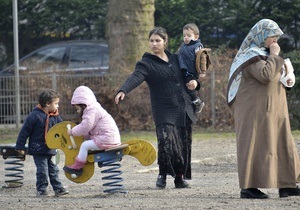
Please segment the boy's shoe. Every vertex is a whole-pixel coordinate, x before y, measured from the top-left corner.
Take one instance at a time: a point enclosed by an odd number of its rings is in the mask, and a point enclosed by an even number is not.
[[[193,101],[194,108],[195,112],[195,114],[197,114],[201,113],[202,110],[205,105],[205,103],[204,102],[199,99],[201,98],[197,98],[197,99]]]
[[[39,190],[41,191],[37,191],[37,196],[40,197],[48,196],[48,192],[45,190]]]
[[[64,195],[69,194],[69,191],[64,188],[60,188],[56,190],[55,191],[55,196],[58,197]]]
[[[157,187],[162,189],[166,187],[166,175],[158,175],[157,182],[156,180],[156,185]]]

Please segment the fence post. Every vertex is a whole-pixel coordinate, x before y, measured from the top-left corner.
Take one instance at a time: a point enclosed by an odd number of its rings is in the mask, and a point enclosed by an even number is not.
[[[55,92],[57,89],[57,84],[56,77],[56,73],[52,73],[52,88]]]
[[[15,90],[16,110],[16,128],[19,129],[20,127],[21,120],[20,95],[20,86],[19,67],[19,54],[18,35],[18,7],[17,0],[13,0],[13,23],[14,51],[14,60],[15,70],[14,68],[15,76]]]
[[[216,70],[212,69],[211,78],[211,106],[212,122],[212,127],[215,128],[216,122],[216,117],[215,102],[215,71]]]

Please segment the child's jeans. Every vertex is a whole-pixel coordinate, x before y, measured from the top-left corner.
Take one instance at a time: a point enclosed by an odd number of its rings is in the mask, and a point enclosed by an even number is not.
[[[50,184],[51,184],[54,191],[63,187],[60,181],[58,176],[59,170],[57,166],[52,162],[52,155],[35,155],[37,154],[33,155],[33,156],[37,171],[36,172],[36,187],[37,191],[45,191],[47,190],[48,182],[48,176],[50,180]]]

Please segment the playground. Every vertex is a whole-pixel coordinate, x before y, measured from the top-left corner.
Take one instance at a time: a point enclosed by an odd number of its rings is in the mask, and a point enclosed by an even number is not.
[[[300,201],[299,197],[290,197],[282,199],[279,198],[277,189],[263,189],[270,197],[270,199],[262,200],[240,199],[239,194],[240,190],[238,184],[235,142],[234,138],[223,137],[221,133],[219,136],[214,135],[211,139],[204,140],[193,138],[192,165],[192,180],[187,180],[192,188],[186,189],[175,189],[172,177],[168,177],[166,189],[162,190],[156,188],[155,184],[158,172],[156,161],[151,165],[147,166],[142,166],[137,159],[126,154],[121,161],[122,180],[123,189],[121,192],[113,193],[108,193],[102,192],[108,187],[102,186],[106,181],[101,178],[106,175],[100,172],[105,168],[99,168],[96,163],[93,176],[87,181],[83,183],[75,183],[66,178],[62,169],[64,165],[64,153],[59,150],[60,158],[58,165],[60,169],[60,177],[66,189],[70,190],[70,194],[60,197],[54,197],[54,191],[48,187],[49,197],[37,197],[35,187],[35,167],[31,156],[26,156],[23,169],[24,173],[23,186],[15,188],[0,188],[0,197],[1,209],[28,209],[32,210],[49,209],[158,209],[235,209],[255,210],[292,209],[298,210],[300,205]],[[7,165],[2,157],[0,157],[0,185],[5,187],[5,176]],[[296,144],[300,152],[300,139],[296,139]],[[156,149],[156,143],[154,140],[152,143]]]

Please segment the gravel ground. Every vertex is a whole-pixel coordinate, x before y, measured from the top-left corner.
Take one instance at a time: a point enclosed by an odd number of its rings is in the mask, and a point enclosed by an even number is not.
[[[270,197],[270,199],[264,200],[240,199],[237,172],[235,140],[221,139],[216,139],[198,141],[194,139],[192,159],[193,179],[188,181],[191,186],[191,189],[175,189],[172,177],[168,177],[166,189],[162,190],[156,188],[155,185],[158,170],[156,162],[152,165],[147,167],[141,166],[136,159],[130,156],[124,156],[121,165],[122,175],[124,188],[128,193],[123,193],[107,194],[102,191],[108,188],[102,186],[103,183],[101,171],[103,169],[95,165],[95,174],[87,183],[77,184],[70,181],[65,177],[62,171],[64,155],[61,152],[61,160],[59,164],[61,171],[60,176],[64,185],[71,193],[61,197],[54,197],[51,187],[48,188],[49,193],[49,197],[36,197],[35,184],[35,169],[31,155],[26,157],[24,169],[24,186],[17,188],[4,188],[0,189],[0,193],[1,209],[62,209],[168,209],[252,209],[259,210],[266,209],[270,210],[275,209],[300,209],[300,201],[299,197],[290,197],[282,199],[279,198],[277,189],[263,189]],[[0,157],[0,185],[4,186],[7,179],[5,176],[5,160]],[[298,149],[300,149],[300,141],[297,140]]]

